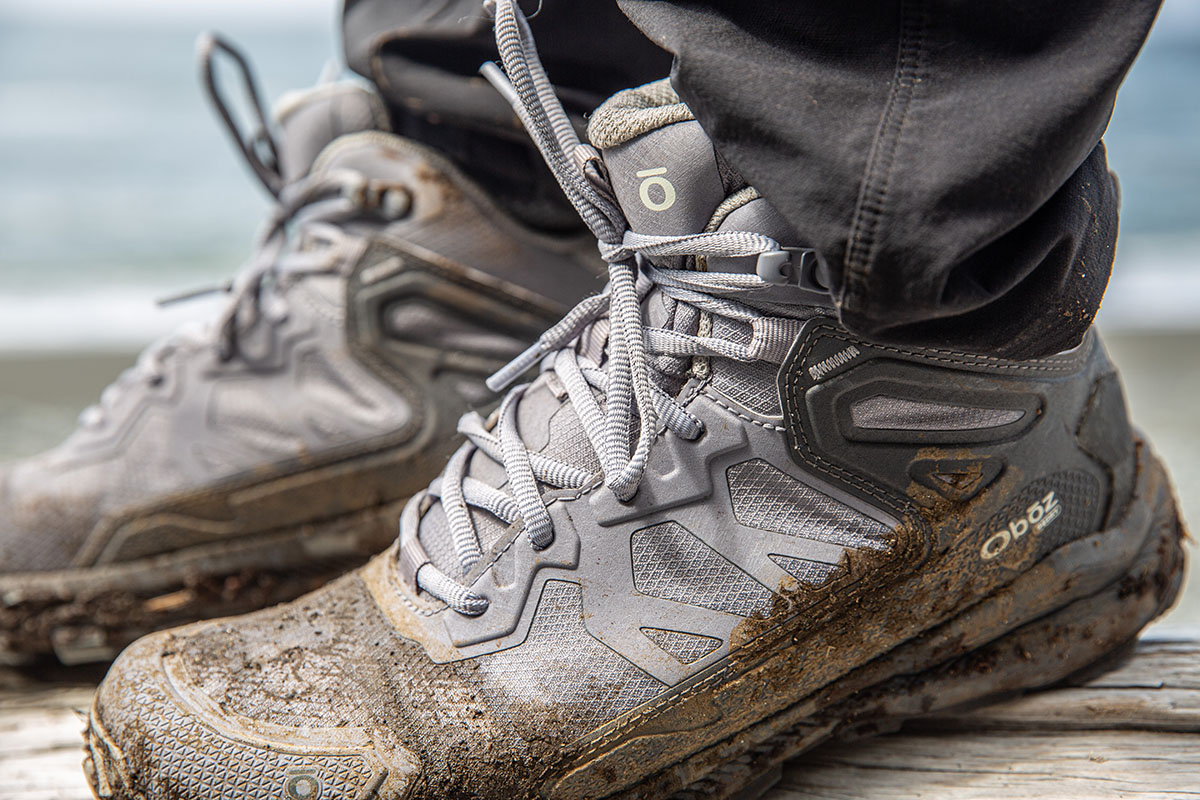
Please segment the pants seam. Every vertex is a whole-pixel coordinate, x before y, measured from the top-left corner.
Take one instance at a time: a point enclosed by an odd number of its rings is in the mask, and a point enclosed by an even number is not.
[[[887,214],[887,201],[898,149],[924,65],[927,16],[924,0],[902,0],[897,59],[892,88],[882,113],[878,129],[872,145],[851,224],[845,259],[845,303],[861,314],[869,308],[869,275],[877,253],[878,235]]]

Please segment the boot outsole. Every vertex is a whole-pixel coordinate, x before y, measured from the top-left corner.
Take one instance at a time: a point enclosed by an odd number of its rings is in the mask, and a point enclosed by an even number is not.
[[[256,534],[252,540],[197,546],[169,554],[118,564],[48,572],[0,576],[0,665],[27,666],[52,657],[67,665],[110,661],[126,646],[147,633],[197,620],[245,613],[298,597],[360,565],[395,539],[397,521],[405,501],[398,501],[353,514],[272,533]]]

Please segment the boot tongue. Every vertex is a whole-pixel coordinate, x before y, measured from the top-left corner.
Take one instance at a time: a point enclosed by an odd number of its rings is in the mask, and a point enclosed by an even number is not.
[[[727,169],[723,171],[711,141],[665,80],[614,95],[593,114],[588,127],[589,140],[601,151],[616,196],[633,232],[656,235],[676,235],[702,232],[711,221],[718,207],[734,187],[729,184],[737,180]]]
[[[281,98],[276,111],[276,121],[281,131],[278,144],[281,173],[286,183],[291,183],[307,174],[324,148],[334,140],[348,134],[371,130],[390,131],[386,108],[377,94],[355,83],[341,82],[320,85],[311,89],[288,93]]]
[[[796,246],[799,238],[791,225],[717,154],[714,145],[666,79],[616,94],[592,114],[588,129],[589,140],[601,151],[615,195],[633,232],[656,235],[682,235],[714,230],[725,231],[739,230],[765,234],[785,246]],[[725,258],[707,257],[708,271],[755,273],[757,261],[755,257]],[[662,266],[677,268],[684,266],[684,259],[663,259]]]

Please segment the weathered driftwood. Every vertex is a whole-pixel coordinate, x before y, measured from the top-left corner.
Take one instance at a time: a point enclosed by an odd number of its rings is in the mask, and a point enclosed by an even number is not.
[[[1133,656],[1110,672],[1074,684],[979,708],[910,722],[899,733],[857,742],[829,744],[788,764],[770,800],[808,800],[944,798],[951,800],[1035,798],[1200,798],[1200,626],[1151,630],[1138,644]]]
[[[849,800],[1013,798],[1200,798],[1200,626],[1152,630],[1138,645],[1132,656],[1110,672],[1066,686],[983,707],[910,722],[899,732],[868,740],[829,744],[788,764],[768,800]],[[90,797],[79,768],[81,723],[75,712],[90,704],[91,686],[43,683],[10,673],[0,677],[0,800],[83,800]]]

